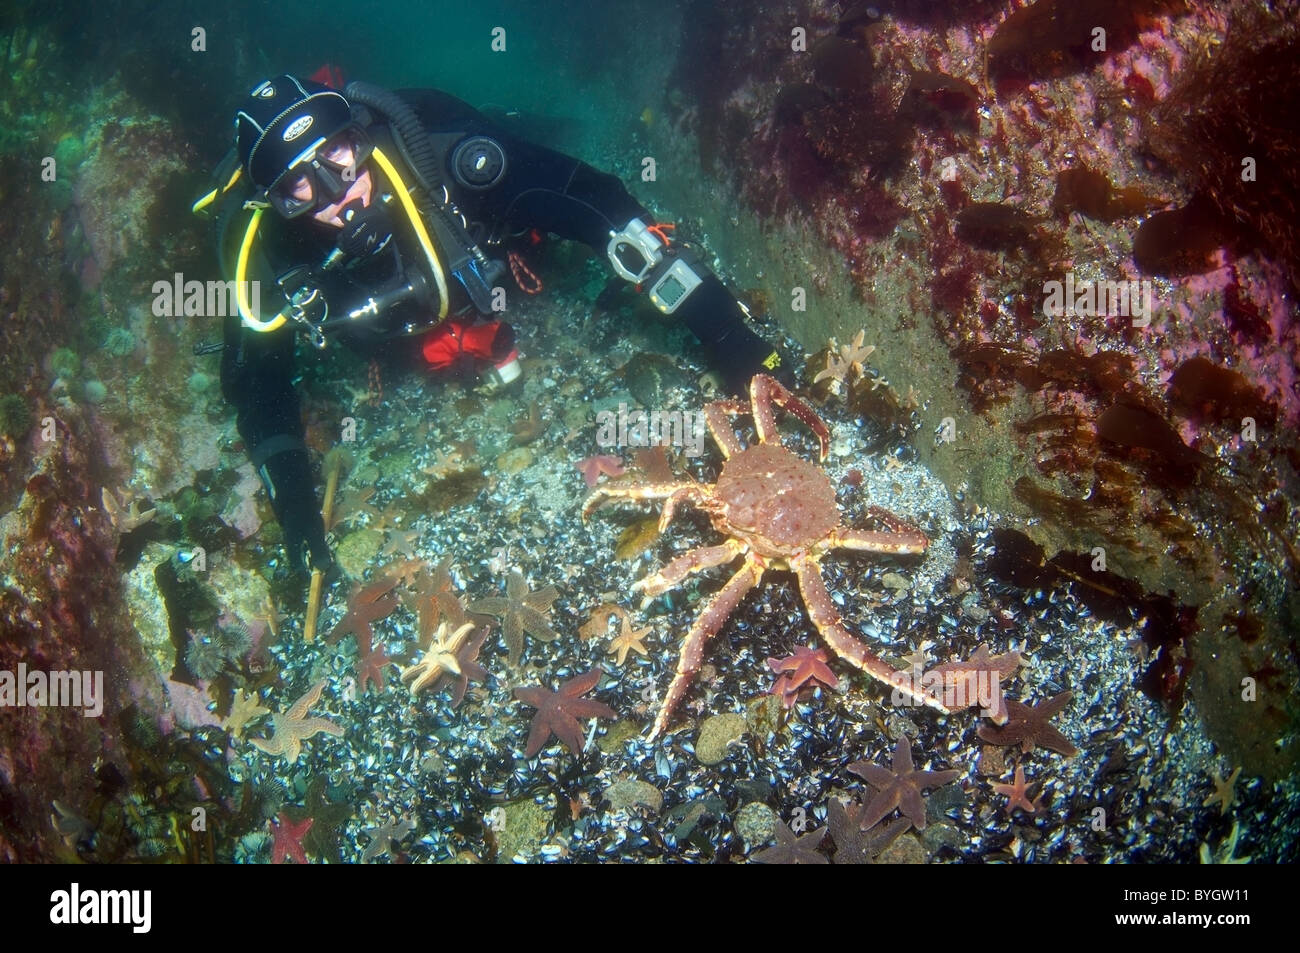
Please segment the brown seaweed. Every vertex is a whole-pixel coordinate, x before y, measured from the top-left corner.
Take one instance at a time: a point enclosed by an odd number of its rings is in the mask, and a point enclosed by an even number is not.
[[[856,91],[869,86],[872,80],[873,66],[870,55],[858,44],[846,38],[835,36],[827,36],[816,42],[812,47],[811,56],[815,79],[818,84],[836,90]]]
[[[1023,211],[1006,203],[982,202],[972,204],[961,210],[955,217],[955,233],[959,239],[975,247],[987,250],[1019,253],[1028,250],[1038,250],[1043,243],[1036,219]]]
[[[1019,531],[1002,528],[992,531],[994,550],[983,568],[997,580],[1021,589],[1044,589],[1061,584],[1094,615],[1119,626],[1141,625],[1141,637],[1148,650],[1146,668],[1138,675],[1138,686],[1148,696],[1163,703],[1171,714],[1176,714],[1182,706],[1191,663],[1188,641],[1196,631],[1199,607],[1179,604],[1172,596],[1145,592],[1137,583],[1109,570],[1093,569],[1093,554],[1062,551],[1048,559],[1043,548]]]
[[[806,111],[826,105],[828,101],[828,95],[817,86],[805,83],[785,85],[778,92],[773,105],[773,116],[778,123],[798,122]],[[626,283],[620,280],[618,284],[620,288],[626,287]]]
[[[1182,208],[1159,212],[1145,220],[1138,229],[1133,242],[1133,258],[1142,272],[1168,277],[1184,277],[1209,271],[1215,267],[1215,252],[1229,242],[1232,234],[1208,201],[1198,197]]]
[[[1146,125],[1151,148],[1208,200],[1241,243],[1275,260],[1287,270],[1293,286],[1300,289],[1300,69],[1300,23],[1294,2],[1270,10],[1268,4],[1235,4],[1225,40],[1180,72],[1172,92],[1158,105]]]
[[[1217,365],[1207,358],[1197,356],[1182,363],[1174,373],[1170,381],[1167,395],[1170,402],[1176,409],[1197,421],[1215,423],[1227,421],[1237,425],[1246,417],[1251,417],[1261,426],[1273,426],[1277,419],[1277,408],[1263,397],[1239,372]]]
[[[1206,459],[1185,444],[1170,424],[1160,415],[1146,408],[1122,400],[1108,408],[1097,421],[1097,433],[1105,446],[1109,444],[1141,466],[1164,484],[1171,487],[1183,487],[1192,484]]]
[[[1161,199],[1151,197],[1136,187],[1115,188],[1106,175],[1082,166],[1061,171],[1058,175],[1052,209],[1060,215],[1076,211],[1095,220],[1108,222],[1142,213],[1165,204]]]
[[[976,111],[980,98],[978,90],[971,83],[939,72],[929,71],[918,71],[913,73],[900,107],[900,113],[918,125],[943,128],[950,127],[973,132],[978,126]]]
[[[1183,9],[1185,0],[1039,0],[1033,4],[1015,11],[1000,24],[988,44],[988,68],[991,76],[1001,79],[1017,76],[1025,79],[1062,75],[1082,70],[1127,47],[1137,39],[1141,18],[1162,11]],[[1104,43],[1099,47],[1097,29],[1104,30]]]

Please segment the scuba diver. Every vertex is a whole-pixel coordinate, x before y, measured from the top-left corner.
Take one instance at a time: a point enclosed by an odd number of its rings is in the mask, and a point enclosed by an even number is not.
[[[587,244],[663,313],[677,316],[699,338],[727,389],[740,394],[759,370],[785,376],[780,354],[746,325],[747,311],[703,262],[699,252],[670,236],[612,175],[512,134],[463,101],[436,90],[393,91],[357,81],[339,89],[283,74],[258,85],[235,116],[235,145],[215,174],[215,186],[194,205],[198,212],[216,209],[223,273],[235,281],[239,314],[226,316],[221,364],[222,394],[237,410],[237,427],[281,525],[291,568],[301,571],[305,549],[315,570],[333,568],[293,381],[296,339],[301,332],[319,349],[332,339],[366,352],[416,351],[430,370],[478,374],[487,390],[509,386],[521,376],[513,329],[499,319],[506,283],[528,284],[529,272],[505,265],[514,250],[546,233]]]

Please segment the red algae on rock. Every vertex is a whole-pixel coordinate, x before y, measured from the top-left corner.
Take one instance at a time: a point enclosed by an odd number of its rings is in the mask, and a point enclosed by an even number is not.
[[[1286,269],[1294,288],[1300,289],[1300,113],[1300,22],[1294,2],[1283,2],[1273,12],[1260,5],[1236,4],[1231,15],[1226,38],[1180,73],[1171,93],[1155,108],[1146,124],[1151,148],[1173,168],[1213,207],[1241,245],[1254,248]]]
[[[1017,10],[999,25],[988,45],[989,73],[999,79],[1015,77],[1026,79],[1060,75],[1085,69],[1136,41],[1142,18],[1163,12],[1176,12],[1185,6],[1183,0],[1039,0]]]

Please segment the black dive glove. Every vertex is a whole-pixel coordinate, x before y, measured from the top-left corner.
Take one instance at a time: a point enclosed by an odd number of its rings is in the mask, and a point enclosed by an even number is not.
[[[711,366],[721,375],[725,389],[738,397],[747,394],[750,381],[757,372],[769,374],[788,387],[793,387],[793,375],[788,362],[777,349],[764,341],[748,326],[741,306],[716,276],[708,275],[697,289],[690,294],[679,310],[681,318],[708,351]]]
[[[298,573],[304,570],[303,549],[310,550],[311,568],[326,570],[330,568],[332,560],[325,537],[323,520],[314,489],[314,482],[308,454],[304,448],[284,451],[269,458],[262,469],[262,476],[283,534],[285,547],[291,568]]]
[[[777,349],[762,339],[747,326],[739,325],[712,347],[714,366],[722,377],[726,391],[736,396],[747,395],[750,382],[754,375],[761,373],[774,377],[788,388],[794,388],[794,379],[787,360]]]

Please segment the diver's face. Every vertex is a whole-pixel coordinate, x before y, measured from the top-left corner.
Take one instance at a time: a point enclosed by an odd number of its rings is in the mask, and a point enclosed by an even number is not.
[[[371,182],[368,170],[356,168],[357,151],[355,142],[350,135],[342,135],[321,147],[313,161],[329,166],[336,172],[344,172],[353,171],[355,175],[345,193],[334,202],[318,209],[312,214],[317,221],[337,227],[343,226],[338,212],[347,204],[359,198],[364,206],[369,206],[371,193]],[[314,204],[316,197],[314,193],[315,184],[310,176],[304,173],[290,180],[281,183],[279,187],[283,194],[302,204]]]
[[[315,212],[313,216],[316,220],[332,226],[341,228],[343,223],[340,217],[341,210],[347,205],[357,199],[361,200],[363,206],[369,206],[372,192],[370,175],[368,170],[359,170],[346,193],[334,203]]]
[[[340,210],[349,203],[360,198],[364,207],[370,204],[371,182],[368,170],[357,169],[355,178],[344,195],[336,202],[317,211],[313,216],[320,222],[342,228],[342,222],[339,216]],[[319,158],[338,168],[348,169],[355,168],[356,155],[355,144],[349,136],[342,136],[324,145],[319,154]],[[310,192],[310,183],[306,184]]]

